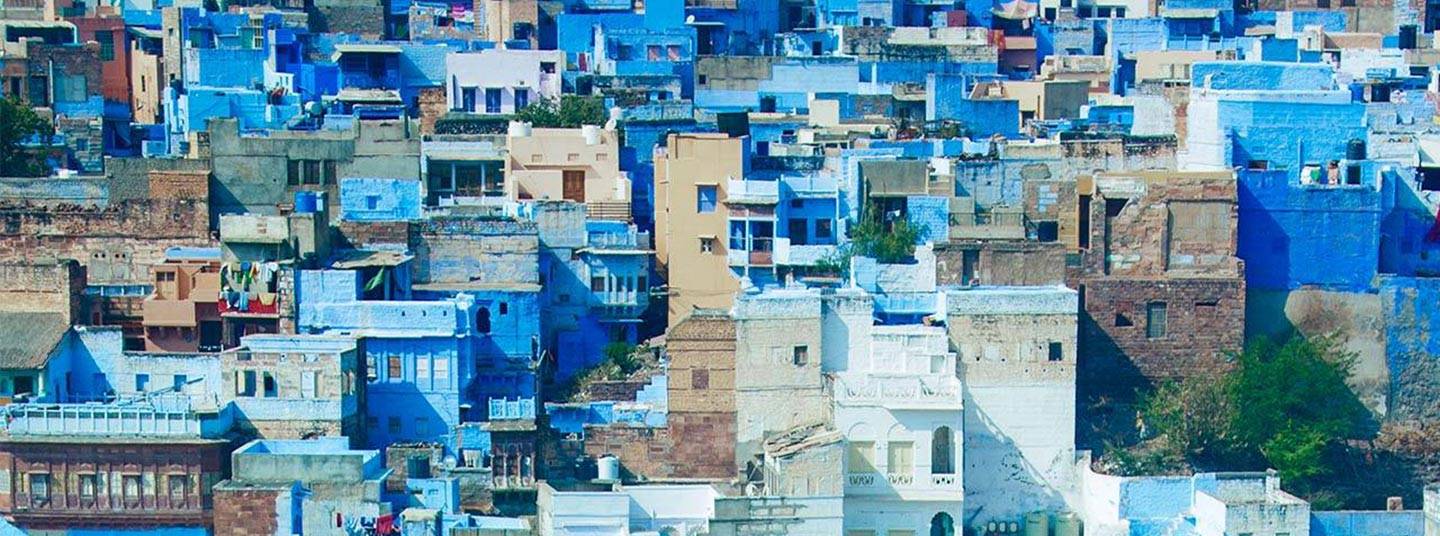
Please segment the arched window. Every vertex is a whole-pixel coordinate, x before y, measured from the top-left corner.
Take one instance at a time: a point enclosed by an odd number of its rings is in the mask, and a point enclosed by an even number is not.
[[[476,322],[476,331],[483,334],[487,334],[491,331],[490,318],[490,311],[486,307],[482,307],[477,311]]]
[[[954,536],[955,532],[953,518],[948,514],[944,512],[938,512],[931,520],[930,536]]]
[[[953,434],[949,426],[941,426],[934,430],[932,439],[931,474],[954,474],[953,443]]]

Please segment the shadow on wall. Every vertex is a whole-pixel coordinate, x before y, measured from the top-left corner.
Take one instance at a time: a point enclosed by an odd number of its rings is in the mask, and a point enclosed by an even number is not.
[[[968,384],[963,388],[965,420],[962,448],[965,512],[963,526],[968,527],[988,521],[1019,521],[1027,513],[1039,510],[1059,511],[1068,509],[1066,498],[1057,487],[1065,486],[1078,487],[1078,481],[1072,476],[1066,481],[1068,475],[1074,475],[1074,448],[1057,452],[1056,459],[1048,460],[1050,475],[1060,481],[1051,481],[1045,469],[1037,466],[1023,452],[1024,447],[1000,430],[992,417],[978,405]]]

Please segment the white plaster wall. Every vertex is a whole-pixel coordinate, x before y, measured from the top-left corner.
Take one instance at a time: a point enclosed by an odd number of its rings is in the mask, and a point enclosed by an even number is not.
[[[476,112],[484,113],[484,88],[502,88],[501,113],[511,113],[515,110],[514,93],[515,88],[526,88],[530,90],[529,103],[558,98],[561,92],[559,71],[564,65],[563,53],[548,51],[492,49],[478,52],[454,53],[446,55],[447,87],[447,103],[451,109],[457,109],[463,103],[460,88],[477,87]],[[542,74],[541,62],[552,62],[556,64],[556,73]]]

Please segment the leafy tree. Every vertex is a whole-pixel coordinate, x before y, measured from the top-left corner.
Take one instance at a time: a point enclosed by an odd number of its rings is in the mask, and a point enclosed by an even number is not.
[[[584,125],[602,125],[608,120],[608,113],[601,98],[572,95],[565,95],[560,100],[550,99],[537,101],[517,111],[514,115],[515,120],[532,123],[533,126],[543,128],[575,128]]]
[[[890,222],[885,222],[878,207],[872,204],[866,206],[865,215],[858,224],[850,229],[850,244],[853,254],[875,258],[882,263],[894,263],[903,262],[913,257],[916,242],[920,234],[920,229],[912,225],[906,220],[900,219]]]
[[[1271,467],[1279,470],[1288,488],[1303,493],[1318,491],[1326,478],[1341,472],[1345,439],[1368,437],[1369,414],[1346,384],[1355,358],[1330,338],[1293,338],[1282,345],[1263,340],[1251,343],[1236,357],[1236,368],[1219,378],[1194,378],[1183,382],[1163,384],[1143,398],[1139,406],[1140,421],[1148,440],[1116,451],[1110,460],[1120,470],[1164,471],[1184,467],[1208,470],[1241,470]]]
[[[46,139],[54,133],[49,122],[41,117],[17,98],[13,97],[6,99],[0,99],[0,176],[24,176],[35,177],[48,175],[48,170],[41,159],[36,157],[21,144],[36,135]]]

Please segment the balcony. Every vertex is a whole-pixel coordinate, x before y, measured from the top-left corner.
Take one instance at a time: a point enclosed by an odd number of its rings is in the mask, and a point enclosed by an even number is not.
[[[650,233],[636,232],[617,233],[607,232],[588,232],[586,245],[593,250],[616,250],[647,251],[651,249]]]
[[[10,436],[82,436],[203,437],[215,431],[215,423],[202,421],[200,415],[181,404],[169,404],[177,407],[158,407],[142,403],[132,405],[108,404],[19,404],[6,407],[8,422],[4,427]]]
[[[838,192],[838,182],[835,177],[815,174],[806,174],[799,176],[790,176],[780,179],[786,188],[798,196],[805,197],[835,197]]]
[[[728,179],[725,204],[759,204],[772,205],[779,202],[779,181],[770,181],[735,179]]]
[[[923,468],[918,472],[883,473],[878,471],[851,473],[846,474],[846,493],[853,495],[874,495],[892,493],[897,493],[910,498],[920,499],[926,495],[938,492],[943,495],[930,495],[931,498],[942,498],[949,495],[963,492],[963,483],[957,474],[924,474]]]
[[[514,420],[527,419],[532,420],[536,418],[536,405],[534,397],[513,399],[503,398],[493,398],[489,399],[488,415],[490,420]]]
[[[872,373],[832,374],[829,384],[835,401],[840,406],[878,406],[893,409],[962,410],[962,405],[959,380],[952,376],[942,374],[928,375],[882,375]]]
[[[731,247],[727,252],[727,261],[731,267],[769,267],[775,265],[774,243],[775,239],[766,237],[767,238],[753,238],[748,240],[748,250],[743,242],[733,241]]]
[[[973,205],[959,211],[952,210],[949,216],[950,222],[950,238],[955,239],[1023,240],[1026,236],[1025,219],[1023,212],[1018,209],[1001,208],[990,211],[977,211]]]

